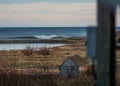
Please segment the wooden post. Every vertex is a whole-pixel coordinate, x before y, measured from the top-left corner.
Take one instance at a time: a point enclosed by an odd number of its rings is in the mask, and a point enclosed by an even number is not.
[[[115,4],[116,3],[112,4],[113,1],[114,3],[114,0],[98,0],[98,5],[97,3],[98,9],[98,20],[97,37],[97,56],[96,54],[97,58],[97,86],[115,86],[115,7],[116,9]]]

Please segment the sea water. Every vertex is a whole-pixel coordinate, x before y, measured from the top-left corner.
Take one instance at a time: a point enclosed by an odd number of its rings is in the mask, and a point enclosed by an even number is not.
[[[44,40],[55,38],[61,38],[59,37],[63,38],[76,37],[86,37],[87,34],[86,33],[87,30],[85,29],[88,27],[0,27],[0,40],[30,40],[34,39],[32,40],[39,39],[37,40],[42,40],[46,39]],[[37,47],[51,47],[64,45],[65,44],[60,44],[56,43],[58,44],[38,43],[28,43],[26,44],[22,43],[20,44],[0,44],[0,50],[9,50],[20,49],[24,49],[28,46],[30,46],[34,48]],[[120,31],[120,28],[115,29],[118,31]]]
[[[30,40],[34,39],[32,40],[38,39],[42,40],[46,39],[45,40],[49,39],[63,37],[61,38],[77,37],[85,37],[86,35],[86,28],[84,27],[0,27],[0,40]],[[42,43],[21,43],[17,44],[17,43],[15,44],[0,44],[0,50],[13,50],[24,49],[29,46],[33,48],[49,47],[61,46],[65,44],[60,44],[56,43],[58,44]]]
[[[81,36],[85,36],[86,34],[86,27],[1,27],[0,30],[0,39],[7,39],[7,38],[11,39],[18,38],[16,39],[20,38],[18,39],[22,38],[20,39],[29,38],[33,38],[35,37],[41,39],[51,39],[53,37],[66,37]]]

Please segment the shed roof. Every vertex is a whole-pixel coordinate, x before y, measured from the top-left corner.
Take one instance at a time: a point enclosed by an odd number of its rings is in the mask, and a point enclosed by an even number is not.
[[[79,66],[83,65],[87,62],[78,55],[76,54],[68,58],[70,59],[76,64]]]
[[[69,57],[59,66],[61,67],[66,61],[68,59],[72,60],[78,67],[83,65],[87,64],[87,61],[86,61],[79,56],[80,55],[75,54],[75,55]]]

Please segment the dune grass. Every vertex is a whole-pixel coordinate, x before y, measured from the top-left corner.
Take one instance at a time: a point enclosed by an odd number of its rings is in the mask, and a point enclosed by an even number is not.
[[[26,75],[16,74],[18,73],[14,70],[7,70],[3,69],[1,70],[0,71],[0,85],[3,86],[93,86],[92,83],[91,78],[85,75],[81,75],[80,77],[72,79],[61,79],[60,80],[59,75],[53,74],[55,75],[48,75],[50,74],[46,75],[42,75],[38,74],[32,75]]]
[[[48,77],[42,77],[41,79],[41,75],[45,74],[46,75],[50,73],[51,75],[51,73],[55,75],[59,73],[59,67],[63,62],[66,58],[74,54],[79,54],[84,55],[81,57],[85,56],[85,49],[82,49],[85,47],[77,48],[78,43],[76,46],[69,45],[65,46],[52,48],[53,49],[45,48],[40,49],[38,48],[34,49],[30,47],[25,48],[27,49],[21,50],[16,50],[4,51],[0,51],[0,68],[2,72],[0,72],[0,85],[3,86],[64,86],[62,85],[69,86],[77,86],[76,82],[77,83],[80,83],[82,86],[86,85],[86,77],[79,78],[66,81],[66,79],[61,79],[57,77],[53,78],[53,75]],[[87,79],[88,80],[87,83],[88,83],[90,84],[91,80],[90,81]],[[69,83],[67,82],[69,81]],[[83,83],[84,85],[82,85]]]

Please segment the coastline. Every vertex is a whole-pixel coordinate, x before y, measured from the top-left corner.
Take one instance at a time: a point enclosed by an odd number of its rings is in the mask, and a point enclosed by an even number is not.
[[[24,43],[59,43],[60,45],[60,43],[64,44],[68,43],[66,44],[71,43],[75,43],[77,41],[87,40],[86,39],[85,37],[71,37],[69,38],[64,38],[58,39],[60,38],[52,39],[0,39],[0,44],[13,44],[17,43],[15,44]]]
[[[21,39],[23,40],[19,39],[20,40],[16,39],[12,40],[14,39],[8,39],[0,40],[0,50],[23,50],[27,48],[28,47],[35,49],[35,48],[39,49],[37,48],[43,48],[44,47],[48,48],[57,47],[65,45],[79,43],[79,42],[83,42],[87,39],[84,37],[73,37],[69,38],[62,38],[58,39],[60,38],[48,39],[33,39],[35,38],[31,39]]]
[[[13,44],[17,43],[15,44],[24,43],[70,43],[74,41],[64,40],[50,40],[52,39],[48,40],[43,40],[45,39],[41,40],[35,40],[31,39],[33,40],[0,40],[0,44]]]

